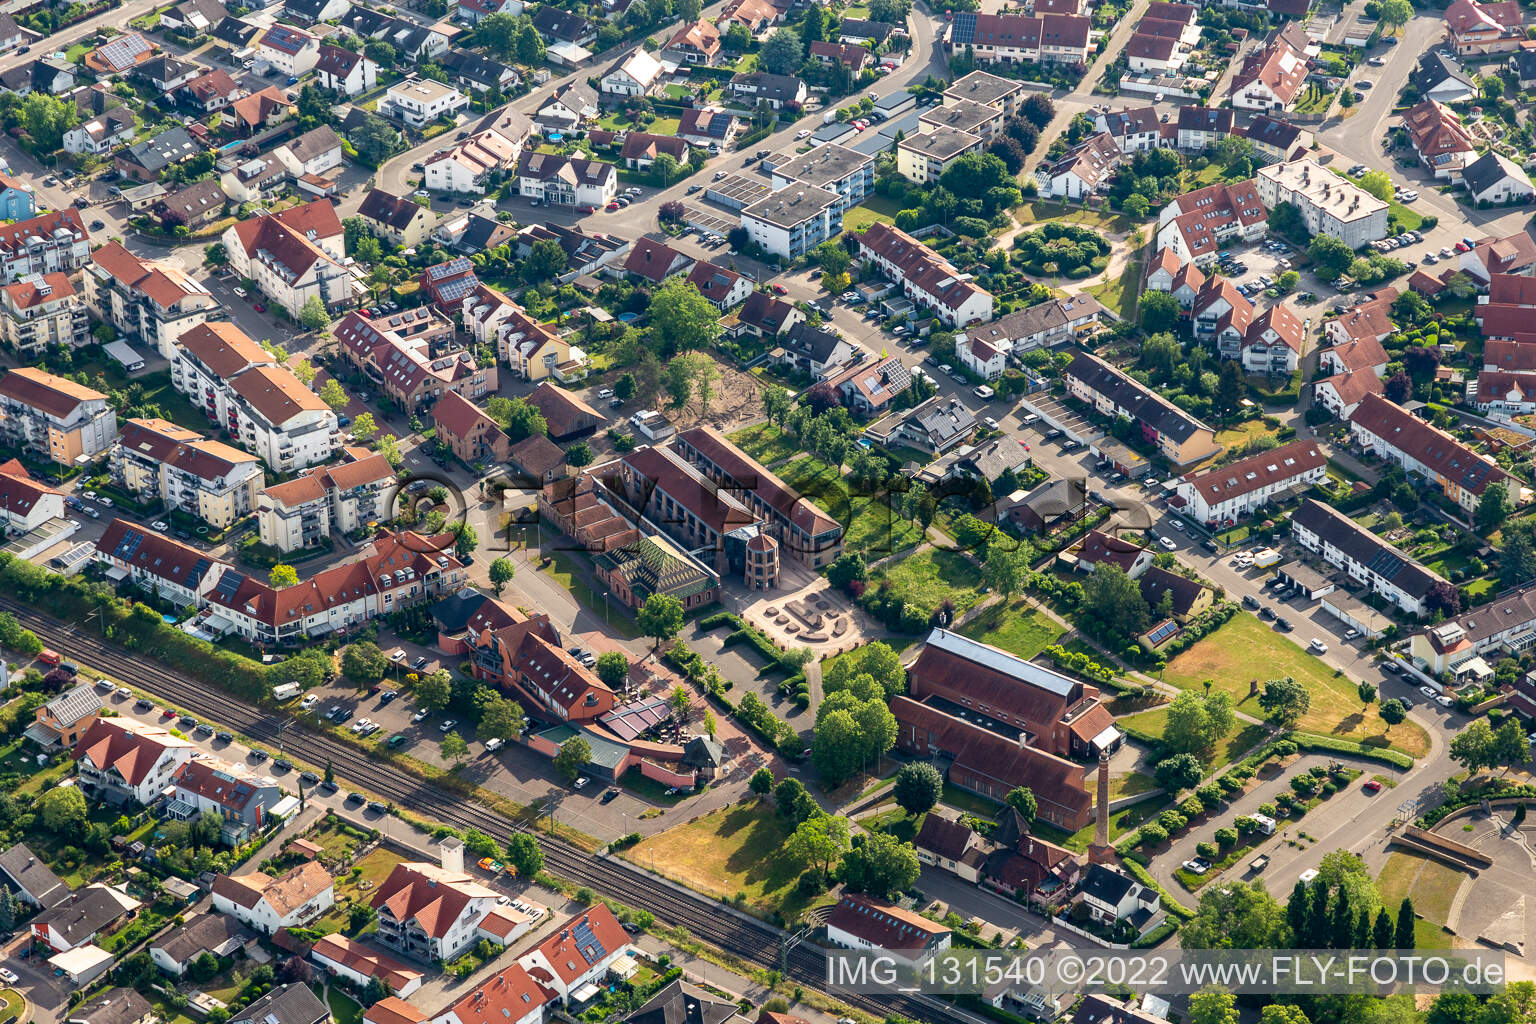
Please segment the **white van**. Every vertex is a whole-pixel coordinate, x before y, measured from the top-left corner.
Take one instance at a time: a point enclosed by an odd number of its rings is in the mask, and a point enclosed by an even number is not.
[[[1026,414],[1021,420],[1021,424],[1025,426],[1033,425],[1039,421],[1039,416],[1035,414]]]
[[[296,682],[285,683],[274,687],[272,693],[274,700],[281,701],[286,701],[298,696],[303,688]]]
[[[504,744],[504,740],[498,737],[494,737],[486,741],[485,748],[487,752],[494,752],[500,749]]]

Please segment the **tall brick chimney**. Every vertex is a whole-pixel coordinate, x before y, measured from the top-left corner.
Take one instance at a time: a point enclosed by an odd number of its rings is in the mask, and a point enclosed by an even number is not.
[[[1100,750],[1095,805],[1095,831],[1094,840],[1089,849],[1089,862],[1097,864],[1113,864],[1117,858],[1117,853],[1109,841],[1109,795],[1110,789],[1109,766],[1110,756],[1108,750]]]

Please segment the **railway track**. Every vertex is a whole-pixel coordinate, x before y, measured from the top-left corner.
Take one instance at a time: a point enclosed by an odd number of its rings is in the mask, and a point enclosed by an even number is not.
[[[460,828],[475,828],[503,842],[514,832],[528,830],[524,824],[363,753],[286,716],[275,715],[187,675],[125,652],[121,647],[9,598],[0,597],[0,611],[9,612],[59,653],[126,682],[137,682],[190,713],[200,713],[265,744],[280,745],[283,752],[319,767],[329,762],[337,774],[417,814]],[[764,969],[780,970],[781,929],[725,910],[711,900],[679,890],[622,861],[597,857],[557,839],[538,833],[547,866],[555,874],[612,895],[665,921],[688,929],[700,939]],[[931,997],[893,993],[888,995],[840,993],[845,1002],[881,1018],[893,1014],[938,1024],[978,1024],[980,1018]],[[825,982],[825,958],[818,948],[799,942],[783,958],[783,977],[795,984],[820,990]]]

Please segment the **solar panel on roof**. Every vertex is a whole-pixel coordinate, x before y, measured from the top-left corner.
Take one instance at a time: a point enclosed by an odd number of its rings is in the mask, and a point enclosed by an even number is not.
[[[588,922],[585,919],[572,928],[574,938],[580,951],[589,964],[596,963],[606,956],[607,951],[592,931]]]
[[[977,14],[973,12],[961,12],[954,15],[952,39],[956,45],[964,45],[974,41],[977,24]]]
[[[118,544],[113,556],[125,561],[131,559],[144,538],[142,533],[135,531],[130,533]]]
[[[438,289],[439,298],[443,301],[453,301],[461,298],[473,290],[478,284],[477,280],[471,276],[449,281]]]
[[[469,259],[460,257],[453,259],[445,263],[429,268],[426,272],[430,280],[435,281],[471,270],[472,265]]]
[[[1177,630],[1177,624],[1170,620],[1154,628],[1148,635],[1149,642],[1154,646],[1162,642],[1172,636]]]
[[[136,56],[149,50],[148,44],[138,35],[126,35],[113,40],[98,48],[98,55],[102,61],[112,67],[120,67],[133,62]]]
[[[246,578],[242,574],[232,571],[226,571],[221,577],[216,587],[217,593],[226,600],[232,600],[234,595]]]

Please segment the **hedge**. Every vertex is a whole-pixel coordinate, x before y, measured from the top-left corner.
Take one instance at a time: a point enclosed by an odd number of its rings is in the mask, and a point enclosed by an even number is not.
[[[1152,930],[1131,943],[1131,949],[1144,949],[1153,947],[1159,944],[1175,933],[1180,925],[1169,917]]]
[[[1415,763],[1412,757],[1399,751],[1368,745],[1324,735],[1301,732],[1287,734],[1299,749],[1320,752],[1347,754],[1381,762],[1403,769],[1411,769]]]
[[[1148,870],[1133,860],[1124,860],[1125,865],[1139,882],[1159,893],[1164,906],[1170,914],[1185,920],[1189,920],[1194,916],[1195,912],[1173,898],[1171,894],[1155,880]]]

